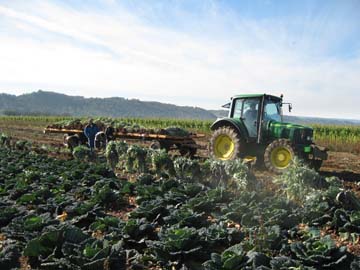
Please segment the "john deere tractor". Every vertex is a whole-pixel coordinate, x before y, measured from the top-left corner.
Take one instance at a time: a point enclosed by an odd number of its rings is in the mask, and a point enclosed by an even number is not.
[[[229,109],[229,113],[228,117],[219,119],[212,124],[211,128],[213,132],[210,142],[210,154],[215,158],[223,160],[228,160],[237,158],[256,157],[258,162],[265,164],[267,169],[276,173],[280,173],[286,170],[296,156],[305,161],[311,166],[316,169],[320,168],[323,160],[327,159],[327,149],[315,145],[313,141],[313,129],[305,126],[283,122],[282,107],[287,104],[291,112],[291,104],[289,103],[283,103],[283,95],[279,97],[265,94],[250,94],[248,95],[238,95],[231,98],[231,102],[222,106]]]

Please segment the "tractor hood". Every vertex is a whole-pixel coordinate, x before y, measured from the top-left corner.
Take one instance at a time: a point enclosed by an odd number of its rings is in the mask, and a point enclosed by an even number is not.
[[[312,143],[313,135],[313,130],[312,128],[296,124],[291,123],[287,123],[274,121],[270,121],[268,124],[268,134],[270,137],[277,138],[283,138],[290,139],[292,142],[297,143],[304,144],[308,144]]]

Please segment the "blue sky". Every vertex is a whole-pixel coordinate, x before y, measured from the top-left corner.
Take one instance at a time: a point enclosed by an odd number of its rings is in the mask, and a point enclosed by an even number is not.
[[[0,1],[0,92],[15,94],[27,93],[40,89],[90,97],[103,97],[118,96],[215,109],[226,103],[230,96],[242,93],[261,93],[282,94],[295,106],[292,114],[297,115],[360,119],[360,19],[360,0],[317,1],[272,0],[254,1],[177,0],[159,1],[140,0],[56,1]]]

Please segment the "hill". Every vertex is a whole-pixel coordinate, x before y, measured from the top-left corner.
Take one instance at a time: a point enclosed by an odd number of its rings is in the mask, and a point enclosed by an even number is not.
[[[70,96],[53,92],[39,90],[39,91],[18,96],[6,94],[0,94],[0,114],[29,114],[52,115],[90,116],[121,117],[177,118],[186,119],[213,119],[217,117],[203,108],[184,106],[179,106],[157,102],[142,101],[135,99],[127,99],[119,97],[105,98],[86,98],[79,96]]]

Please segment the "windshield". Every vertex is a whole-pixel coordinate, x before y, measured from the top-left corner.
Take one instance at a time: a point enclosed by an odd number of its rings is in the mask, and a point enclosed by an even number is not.
[[[280,122],[282,122],[281,110],[279,101],[268,100],[265,102],[264,113],[264,120],[268,120],[266,121],[272,120]]]

